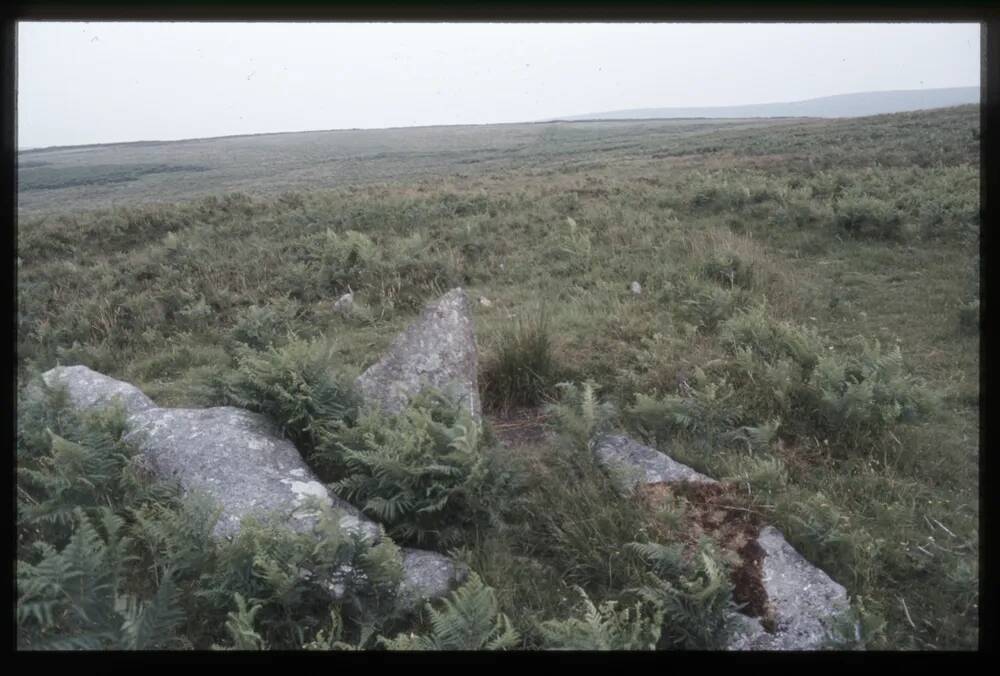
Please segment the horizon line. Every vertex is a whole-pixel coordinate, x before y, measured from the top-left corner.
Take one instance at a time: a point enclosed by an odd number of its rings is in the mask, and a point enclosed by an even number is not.
[[[702,106],[668,106],[638,107],[537,119],[505,122],[477,123],[441,123],[387,126],[383,127],[346,127],[340,128],[253,132],[197,137],[188,137],[173,139],[141,139],[126,141],[110,141],[74,144],[60,144],[45,146],[16,147],[16,153],[21,153],[117,145],[145,144],[149,145],[195,141],[203,141],[273,135],[354,131],[380,131],[442,127],[487,126],[552,123],[557,122],[612,121],[618,122],[663,119],[715,119],[710,117],[697,116],[688,118],[641,118],[615,119],[595,117],[584,119],[583,115],[606,115],[637,111],[653,110],[718,109],[797,104],[838,97],[866,94],[914,92],[982,88],[982,83],[976,85],[964,85],[906,89],[855,91],[794,100],[776,101],[761,103]],[[816,116],[781,116],[767,115],[759,118],[807,118]],[[756,119],[752,116],[744,119]]]

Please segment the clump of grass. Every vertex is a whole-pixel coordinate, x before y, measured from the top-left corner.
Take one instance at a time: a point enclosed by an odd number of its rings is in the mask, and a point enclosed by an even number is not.
[[[503,411],[516,407],[530,407],[542,404],[559,378],[560,368],[555,356],[548,320],[545,314],[540,314],[535,317],[517,321],[513,327],[502,332],[499,337],[496,356],[485,364],[480,376],[483,390],[483,401],[489,409]]]

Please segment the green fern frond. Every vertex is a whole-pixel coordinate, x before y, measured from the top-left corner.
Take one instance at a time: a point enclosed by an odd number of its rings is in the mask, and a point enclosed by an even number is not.
[[[130,650],[145,650],[165,647],[168,643],[167,639],[172,636],[175,630],[184,620],[185,616],[179,605],[179,591],[174,582],[172,573],[168,571],[162,578],[156,593],[147,604],[129,596],[122,630],[124,648]]]
[[[653,542],[632,542],[626,544],[627,550],[636,554],[645,562],[656,575],[669,579],[675,578],[680,575],[684,567],[683,558],[683,545],[679,543],[674,543],[666,545]]]
[[[541,623],[539,627],[544,646],[549,649],[576,650],[654,650],[659,639],[662,613],[654,604],[643,605],[641,601],[630,608],[619,608],[616,601],[607,601],[597,607],[582,588],[576,587],[582,598],[579,610],[583,617],[571,617],[563,621],[551,620]]]
[[[261,604],[248,604],[241,594],[235,592],[234,597],[237,608],[229,613],[225,628],[232,642],[231,646],[212,645],[213,649],[220,650],[267,650],[267,645],[261,635],[256,631],[255,626],[256,617],[262,608]]]
[[[428,603],[428,609],[432,630],[427,636],[401,635],[393,639],[380,638],[380,642],[390,650],[504,650],[516,647],[520,641],[520,636],[507,617],[498,611],[498,604],[493,589],[485,585],[476,573],[471,573],[469,579],[442,601],[440,610]]]
[[[470,499],[488,479],[484,457],[479,447],[480,435],[479,427],[457,401],[433,390],[427,390],[417,397],[398,415],[391,416],[372,410],[362,417],[357,426],[346,433],[338,443],[347,475],[332,485],[337,494],[363,507],[363,511],[387,525],[391,536],[420,543],[450,539],[460,524],[472,518]]]

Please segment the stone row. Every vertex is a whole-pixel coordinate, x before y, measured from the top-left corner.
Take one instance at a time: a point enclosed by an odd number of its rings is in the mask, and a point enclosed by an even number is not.
[[[479,421],[481,412],[477,383],[477,352],[468,298],[462,289],[454,289],[426,307],[420,319],[394,340],[385,357],[358,378],[358,386],[368,401],[379,402],[388,412],[398,412],[408,399],[429,385],[441,389],[451,389]],[[808,650],[822,647],[827,639],[829,624],[849,608],[845,589],[795,551],[776,528],[768,526],[760,531],[757,542],[763,552],[762,579],[775,629],[768,632],[759,619],[733,613],[734,632],[728,648],[735,650]],[[641,483],[686,482],[718,483],[675,460],[622,434],[604,437],[594,450],[605,466],[613,468],[628,489]]]
[[[382,530],[353,506],[330,493],[315,477],[292,444],[281,437],[264,417],[237,408],[180,409],[158,408],[140,389],[79,366],[54,368],[43,375],[47,384],[65,386],[75,407],[88,410],[118,399],[125,408],[129,432],[158,476],[176,479],[185,490],[205,491],[219,502],[223,515],[215,528],[217,537],[228,537],[237,532],[241,519],[251,514],[268,514],[300,532],[310,532],[317,516],[307,505],[315,498],[342,512],[341,527],[378,538]],[[390,413],[398,413],[409,399],[428,386],[452,392],[478,423],[482,419],[478,388],[478,359],[469,302],[464,290],[457,287],[425,307],[420,317],[394,340],[384,356],[355,381],[366,401]],[[733,614],[735,631],[729,647],[735,650],[807,650],[823,647],[829,622],[848,608],[846,590],[796,552],[777,529],[768,526],[760,531],[757,541],[766,556],[762,562],[763,581],[775,623],[775,631],[767,631],[758,619]],[[601,461],[618,476],[627,490],[642,484],[666,482],[717,482],[622,434],[605,437],[595,450]],[[463,580],[468,571],[445,556],[421,550],[403,549],[405,576],[400,597],[409,604],[443,595]]]

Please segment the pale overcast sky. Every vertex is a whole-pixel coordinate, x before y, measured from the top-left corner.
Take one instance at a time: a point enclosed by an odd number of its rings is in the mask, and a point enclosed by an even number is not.
[[[18,144],[20,148],[141,140],[166,140],[252,133],[326,129],[528,121],[626,108],[732,105],[791,101],[861,91],[978,86],[980,79],[980,30],[978,24],[571,24],[96,23],[21,22],[18,27]]]

